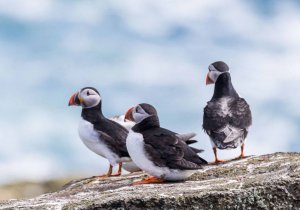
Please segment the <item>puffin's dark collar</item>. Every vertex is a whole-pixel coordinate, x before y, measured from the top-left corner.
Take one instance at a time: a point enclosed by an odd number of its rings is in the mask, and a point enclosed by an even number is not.
[[[151,116],[144,119],[144,120],[132,127],[132,130],[136,132],[147,130],[147,129],[155,127],[160,127],[160,125],[159,120],[157,115],[151,115]]]

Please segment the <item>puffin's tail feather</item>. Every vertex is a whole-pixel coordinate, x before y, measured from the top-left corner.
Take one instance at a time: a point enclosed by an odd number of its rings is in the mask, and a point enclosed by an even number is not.
[[[204,150],[195,148],[193,147],[189,147],[196,153],[200,153],[204,152]]]
[[[189,145],[192,144],[199,142],[196,140],[188,140],[184,142]]]
[[[176,136],[182,140],[186,142],[187,141],[196,136],[196,133],[192,132],[191,133],[181,134],[177,134]]]
[[[201,160],[202,164],[208,164],[208,162],[202,158],[200,157],[198,158]]]

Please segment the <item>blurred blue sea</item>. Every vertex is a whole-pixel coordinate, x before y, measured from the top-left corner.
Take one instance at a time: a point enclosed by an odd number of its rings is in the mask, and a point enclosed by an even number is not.
[[[300,41],[300,5],[298,0],[277,1],[213,0],[187,0],[183,2],[179,0],[129,0],[125,2],[120,0],[101,1],[57,0],[5,0],[0,2],[0,80],[1,84],[0,125],[0,173],[0,183],[14,182],[20,180],[41,180],[73,175],[91,176],[103,173],[107,166],[108,162],[88,150],[78,137],[77,128],[80,117],[80,108],[67,106],[69,98],[74,92],[85,86],[94,86],[101,92],[103,100],[103,111],[107,117],[124,114],[129,107],[141,102],[152,103],[158,110],[162,126],[180,132],[197,131],[198,147],[205,149],[203,156],[210,161],[213,157],[209,140],[202,130],[202,109],[213,94],[213,86],[205,86],[205,77],[208,65],[217,60],[223,60],[229,64],[235,88],[251,105],[254,120],[246,145],[246,154],[261,154],[279,151],[300,151],[300,144],[298,138],[300,131],[300,102],[297,92],[300,88]],[[222,158],[232,157],[238,154],[240,150],[220,152]]]

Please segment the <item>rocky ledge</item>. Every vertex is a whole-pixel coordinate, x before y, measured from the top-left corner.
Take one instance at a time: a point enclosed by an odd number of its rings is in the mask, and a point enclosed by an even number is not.
[[[257,210],[262,209],[300,209],[300,153],[276,153],[267,155],[249,157],[242,160],[232,160],[227,163],[216,166],[208,166],[196,173],[188,180],[184,182],[132,186],[132,182],[142,179],[146,175],[142,173],[135,173],[119,177],[102,179],[90,178],[72,181],[63,187],[60,191],[43,195],[32,199],[24,200],[11,200],[0,203],[0,209],[93,209],[166,209],[235,209],[253,209]]]

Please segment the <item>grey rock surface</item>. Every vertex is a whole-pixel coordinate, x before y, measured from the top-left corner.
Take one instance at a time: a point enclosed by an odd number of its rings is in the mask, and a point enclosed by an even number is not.
[[[101,209],[129,209],[133,210],[138,209],[215,209],[213,210],[224,209],[280,209],[289,210],[300,209],[300,153],[276,153],[267,155],[249,157],[242,160],[233,160],[221,165],[208,166],[194,174],[190,179],[184,182],[132,186],[132,182],[141,180],[146,175],[142,173],[135,173],[119,177],[109,178],[104,179],[90,178],[72,181],[63,187],[60,191],[43,195],[32,199],[2,201],[0,204],[0,209]]]

